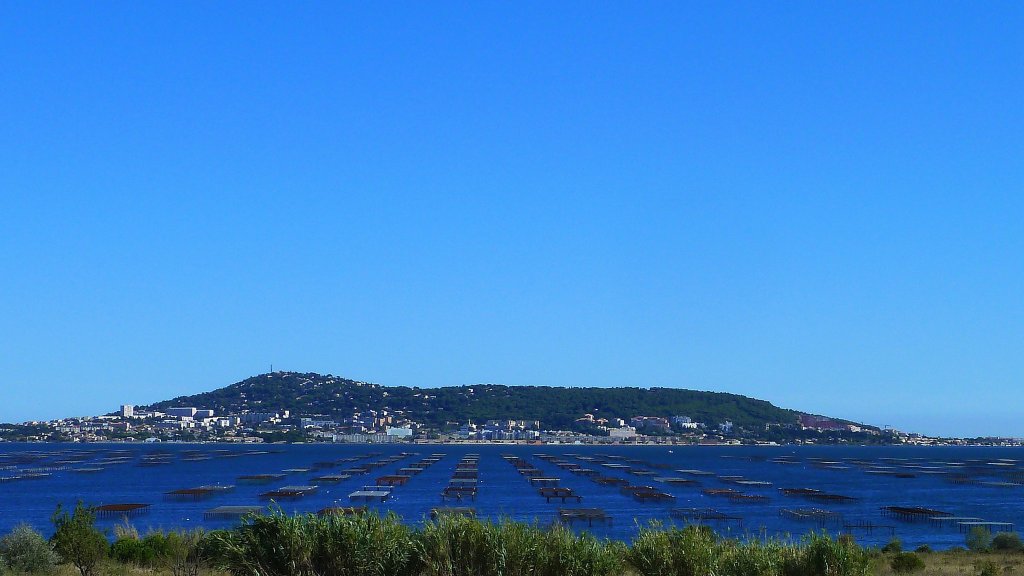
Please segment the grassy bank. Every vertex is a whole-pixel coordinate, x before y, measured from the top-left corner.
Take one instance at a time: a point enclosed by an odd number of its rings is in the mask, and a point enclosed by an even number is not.
[[[97,529],[90,509],[81,506],[72,511],[58,510],[54,517],[56,533],[50,540],[23,526],[0,539],[0,575],[7,576],[34,574],[45,576],[466,576],[883,576],[891,574],[980,575],[1024,574],[1024,553],[1019,551],[957,550],[938,553],[925,551],[903,552],[895,542],[883,550],[861,547],[851,540],[815,533],[796,541],[742,541],[720,538],[704,527],[646,527],[629,543],[600,539],[556,525],[547,527],[510,521],[491,522],[447,515],[416,528],[402,523],[397,517],[372,514],[345,516],[286,515],[278,511],[248,519],[231,529],[211,532],[173,532],[141,535],[126,525],[107,535]],[[973,543],[979,547],[986,542],[977,534]]]

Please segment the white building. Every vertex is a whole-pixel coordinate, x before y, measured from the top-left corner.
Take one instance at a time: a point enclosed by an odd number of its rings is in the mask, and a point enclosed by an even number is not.
[[[335,428],[339,424],[332,420],[323,420],[311,418],[300,418],[300,426],[303,428]]]
[[[121,417],[126,418],[132,418],[134,415],[134,406],[126,404],[120,406],[120,411]]]
[[[671,418],[672,425],[682,429],[696,429],[699,425],[689,417],[685,416],[675,416]]]
[[[609,437],[617,439],[633,439],[637,437],[637,433],[635,428],[631,426],[625,426],[618,428],[613,428],[609,430]]]
[[[391,443],[395,438],[386,434],[335,434],[333,437],[333,441],[337,443]]]
[[[175,408],[170,408],[166,409],[165,413],[169,416],[176,417],[187,417],[191,418],[195,416],[197,409],[193,407],[177,407]]]
[[[389,436],[399,438],[410,438],[413,434],[413,429],[406,427],[386,427],[386,435]]]

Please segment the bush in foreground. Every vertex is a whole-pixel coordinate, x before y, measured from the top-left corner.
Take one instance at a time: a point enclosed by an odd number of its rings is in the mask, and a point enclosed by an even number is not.
[[[991,549],[996,551],[1009,552],[1019,552],[1024,551],[1024,543],[1022,543],[1020,536],[1016,533],[1000,533],[992,538],[991,543]]]
[[[925,563],[917,554],[909,552],[901,552],[893,557],[890,563],[892,570],[897,574],[909,574],[923,570],[925,567]]]
[[[0,538],[0,565],[15,572],[29,574],[49,574],[54,572],[57,558],[49,544],[41,534],[27,525],[20,525],[10,533]]]
[[[887,544],[882,547],[881,551],[884,553],[890,553],[897,554],[903,551],[902,541],[897,538],[893,537]]]
[[[95,515],[93,509],[79,502],[70,514],[59,505],[52,519],[56,530],[51,540],[54,550],[63,562],[74,564],[82,576],[94,576],[96,568],[100,561],[106,557],[109,545],[104,534],[95,527]]]
[[[135,531],[121,531],[121,535],[110,547],[110,558],[120,563],[150,569],[162,568],[167,570],[174,576],[197,576],[201,567],[206,563],[209,548],[205,545],[206,537],[202,530],[193,531],[153,532],[140,539]]]
[[[965,538],[965,543],[968,549],[973,552],[988,552],[991,546],[992,536],[991,531],[979,526],[972,528]]]

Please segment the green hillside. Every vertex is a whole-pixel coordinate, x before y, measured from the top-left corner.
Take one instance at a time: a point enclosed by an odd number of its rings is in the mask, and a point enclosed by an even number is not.
[[[616,388],[546,387],[487,385],[429,388],[377,385],[333,376],[310,373],[274,372],[253,377],[214,391],[152,404],[151,408],[160,409],[175,406],[192,406],[215,409],[219,414],[287,410],[300,415],[351,416],[353,412],[371,409],[403,412],[411,419],[432,427],[441,427],[446,423],[498,419],[539,420],[545,428],[570,429],[582,414],[591,413],[596,417],[628,419],[633,416],[689,416],[696,421],[714,424],[729,420],[739,426],[762,429],[769,423],[788,424],[796,422],[798,412],[777,407],[768,402],[733,394],[680,389],[620,387]]]

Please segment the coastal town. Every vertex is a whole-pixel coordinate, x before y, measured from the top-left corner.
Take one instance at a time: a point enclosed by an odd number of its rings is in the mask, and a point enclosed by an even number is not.
[[[294,414],[287,410],[217,414],[214,409],[186,406],[153,410],[126,404],[109,414],[0,425],[0,441],[129,442],[213,442],[236,443],[309,442],[332,443],[472,443],[605,444],[731,445],[827,444],[849,443],[827,433],[850,433],[873,438],[875,444],[930,445],[974,445],[1021,446],[1021,439],[1005,438],[960,439],[935,437],[889,429],[867,428],[822,417],[802,415],[794,425],[768,425],[793,436],[790,442],[782,442],[751,437],[751,433],[727,420],[712,426],[683,415],[665,416],[636,415],[628,420],[601,418],[589,413],[580,415],[573,430],[548,429],[538,420],[492,419],[483,421],[449,422],[442,428],[429,427],[408,418],[400,411],[374,410],[355,412],[344,418]],[[828,439],[823,441],[813,436],[800,439],[799,433],[813,433]]]

